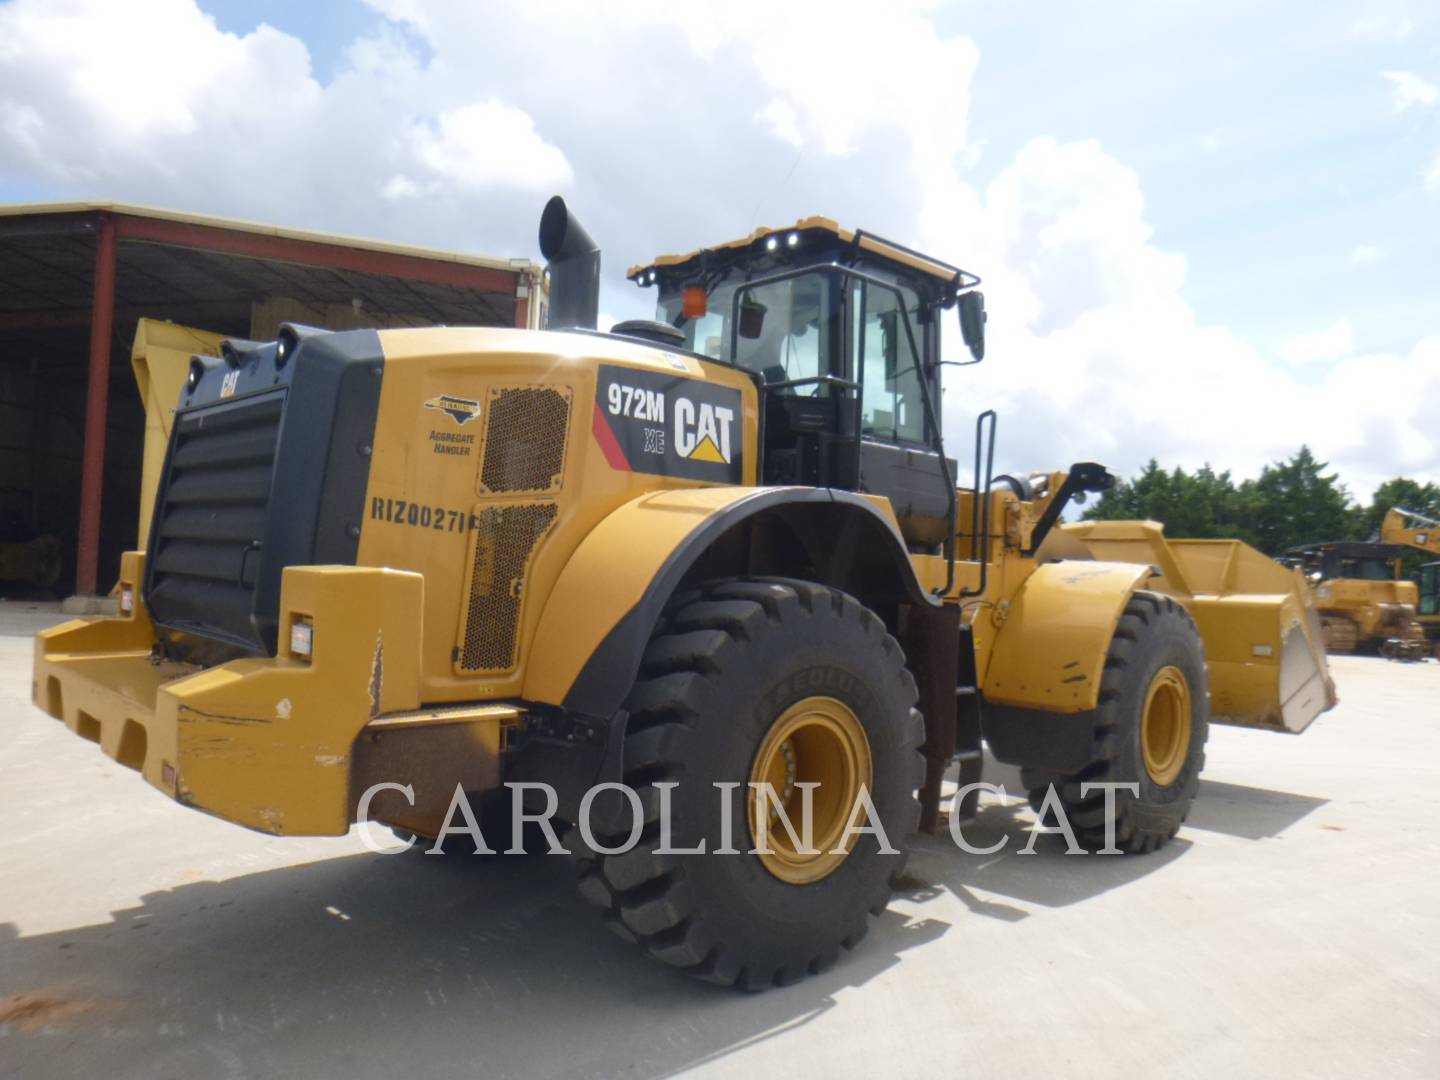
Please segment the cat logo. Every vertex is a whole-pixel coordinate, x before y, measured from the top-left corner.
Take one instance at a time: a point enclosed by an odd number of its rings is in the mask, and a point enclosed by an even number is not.
[[[482,408],[479,401],[442,394],[423,403],[425,408],[439,410],[447,414],[460,426],[480,416]]]
[[[698,404],[685,397],[676,397],[674,411],[674,446],[677,453],[685,459],[728,465],[732,460],[732,447],[731,432],[735,411],[730,408],[703,402]]]
[[[232,370],[223,376],[220,393],[220,398],[225,399],[232,397],[236,392],[240,373],[239,370]]]

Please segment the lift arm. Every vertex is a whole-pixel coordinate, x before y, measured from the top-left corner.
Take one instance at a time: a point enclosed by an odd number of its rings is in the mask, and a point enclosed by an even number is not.
[[[1403,545],[1434,554],[1440,554],[1440,522],[1423,515],[1397,507],[1387,512],[1381,527],[1381,542],[1389,544]]]

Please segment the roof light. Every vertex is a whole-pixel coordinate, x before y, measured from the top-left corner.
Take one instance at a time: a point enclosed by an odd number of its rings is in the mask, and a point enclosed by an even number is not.
[[[778,246],[778,240],[773,234],[766,240],[765,249],[768,251],[772,252],[776,250]]]
[[[794,247],[798,245],[800,237],[798,232],[791,232],[787,238],[787,245],[790,247]]]

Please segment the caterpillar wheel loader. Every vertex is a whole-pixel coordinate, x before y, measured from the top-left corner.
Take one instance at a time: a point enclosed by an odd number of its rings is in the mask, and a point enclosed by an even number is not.
[[[886,903],[910,833],[940,828],[943,779],[979,780],[982,741],[1065,811],[1086,846],[1142,853],[1172,838],[1195,796],[1211,722],[1298,733],[1336,700],[1302,578],[1237,542],[1169,541],[1154,522],[1061,524],[1066,505],[1113,480],[1094,463],[1040,476],[991,476],[996,415],[980,414],[968,487],[940,441],[941,329],[957,322],[974,361],[984,356],[984,307],[976,276],[903,246],[819,217],[631,270],[630,279],[657,292],[657,317],[595,331],[600,251],[557,196],[539,225],[550,281],[549,331],[443,328],[328,333],[286,325],[274,343],[226,342],[219,357],[194,357],[175,412],[146,550],[122,557],[118,617],[73,620],[38,636],[33,689],[35,703],[177,802],[273,835],[341,835],[362,817],[423,838],[448,837],[459,791],[483,797],[509,787],[522,814],[580,825],[553,843],[575,856],[580,890],[613,929],[659,960],[711,981],[760,989],[830,965]],[[785,828],[810,804],[811,837]]]
[[[1430,615],[1419,619],[1420,594],[1416,584],[1404,578],[1402,558],[1408,550],[1440,552],[1440,526],[1427,517],[1397,508],[1387,512],[1376,540],[1360,542],[1338,542],[1306,545],[1286,551],[1283,562],[1304,571],[1312,587],[1327,652],[1337,653],[1367,652],[1398,660],[1420,660],[1432,651],[1431,638],[1440,650],[1440,618]]]

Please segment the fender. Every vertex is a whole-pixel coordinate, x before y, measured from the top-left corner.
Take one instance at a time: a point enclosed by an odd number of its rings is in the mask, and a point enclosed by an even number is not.
[[[766,488],[720,486],[649,493],[619,507],[590,532],[568,561],[547,600],[533,642],[523,696],[526,700],[560,706],[570,713],[605,719],[616,713],[634,681],[645,648],[667,601],[698,560],[737,525],[762,518],[778,519],[804,532],[808,526],[822,542],[810,548],[820,582],[869,594],[861,599],[939,607],[921,587],[896,524],[864,496],[833,489],[802,487]],[[784,566],[765,566],[755,572],[784,573]]]
[[[1101,677],[1114,630],[1132,594],[1155,573],[1146,564],[1064,561],[1041,566],[1027,579],[1011,603],[998,630],[982,682],[982,733],[992,753],[999,762],[1066,773],[1083,767],[1088,760],[1092,736],[1088,717],[1098,705]]]
[[[981,683],[986,702],[1055,713],[1080,713],[1097,706],[1103,667],[1113,632],[1133,592],[1151,577],[1154,570],[1146,564],[1064,561],[1040,566],[1026,580],[1005,611]]]

